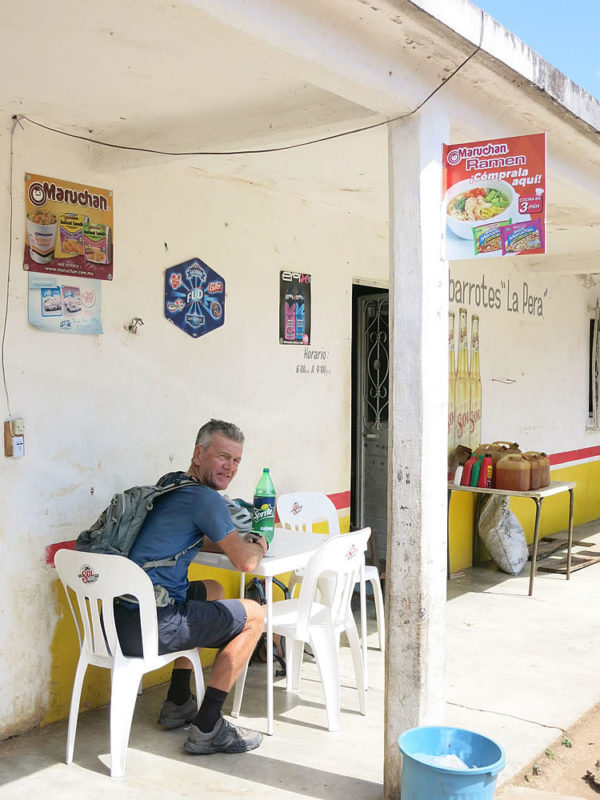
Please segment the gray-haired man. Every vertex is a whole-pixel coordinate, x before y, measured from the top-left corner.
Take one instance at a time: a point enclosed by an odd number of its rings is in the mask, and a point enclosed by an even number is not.
[[[200,549],[225,553],[240,572],[252,572],[266,553],[267,544],[263,537],[243,538],[234,527],[227,504],[218,492],[226,489],[236,474],[241,460],[244,440],[242,431],[231,423],[212,419],[199,429],[188,473],[176,472],[168,477],[167,481],[189,476],[198,484],[184,486],[157,499],[142,528],[129,557],[139,564],[164,559],[189,548],[173,566],[159,566],[147,570],[152,582],[164,588],[168,597],[165,605],[157,608],[159,632],[159,651],[163,653],[198,647],[218,648],[218,652],[200,709],[196,713],[196,702],[190,690],[191,662],[183,657],[175,661],[169,691],[158,721],[166,728],[179,727],[192,722],[185,746],[186,751],[197,754],[244,752],[258,747],[262,739],[260,733],[235,726],[222,716],[222,707],[227,694],[250,657],[263,630],[264,610],[258,603],[247,599],[225,600],[222,586],[215,580],[189,582],[187,576],[189,564]],[[116,610],[121,642],[125,654],[136,655],[142,652],[136,608],[122,604]]]

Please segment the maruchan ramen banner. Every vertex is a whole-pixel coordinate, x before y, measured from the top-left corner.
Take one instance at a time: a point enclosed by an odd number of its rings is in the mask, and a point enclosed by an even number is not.
[[[443,215],[446,221],[446,259],[451,260],[545,253],[546,163],[546,145],[545,134],[530,135],[443,146]]]
[[[113,191],[31,174],[25,174],[25,221],[26,231],[24,259],[23,265],[25,270],[38,273],[67,275],[102,280],[113,280]]]

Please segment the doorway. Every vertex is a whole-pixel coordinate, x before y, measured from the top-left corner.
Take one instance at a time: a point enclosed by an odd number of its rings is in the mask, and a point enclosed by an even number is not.
[[[371,556],[380,571],[384,571],[387,543],[387,487],[388,453],[389,375],[389,291],[385,289],[354,284],[353,288],[352,309],[352,423],[351,486],[351,524],[352,528],[371,527]]]

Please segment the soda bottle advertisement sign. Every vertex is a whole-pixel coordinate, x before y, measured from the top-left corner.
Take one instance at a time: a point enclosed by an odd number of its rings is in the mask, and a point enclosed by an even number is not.
[[[280,271],[280,309],[279,340],[280,344],[295,344],[306,345],[310,344],[311,312],[311,278],[310,274]]]
[[[165,317],[176,326],[195,339],[223,326],[225,317],[225,279],[198,258],[194,258],[165,270]]]
[[[25,177],[25,243],[23,268],[29,272],[68,275],[78,278],[89,278],[99,280],[113,280],[113,193],[109,190],[27,173]]]
[[[443,170],[442,209],[445,226],[446,260],[454,260],[545,253],[546,167],[546,134],[529,135],[449,145],[443,145]]]

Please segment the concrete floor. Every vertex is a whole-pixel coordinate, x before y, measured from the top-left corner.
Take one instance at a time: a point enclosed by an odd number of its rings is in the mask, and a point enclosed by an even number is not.
[[[306,663],[300,695],[284,693],[284,679],[277,679],[275,697],[275,736],[265,738],[259,750],[241,756],[192,757],[183,752],[184,730],[165,732],[155,724],[166,687],[151,689],[138,698],[131,734],[126,777],[112,780],[108,775],[108,714],[106,708],[80,715],[73,766],[63,764],[67,723],[58,723],[0,743],[0,798],[28,799],[40,791],[44,797],[79,800],[83,794],[96,799],[105,790],[118,799],[230,798],[260,793],[262,798],[318,798],[324,800],[374,800],[382,797],[383,710],[384,656],[378,650],[374,611],[370,608],[369,659],[370,681],[366,717],[360,716],[348,647],[342,648],[342,730],[329,734],[315,664]],[[499,788],[517,774],[585,712],[600,701],[600,655],[600,563],[573,573],[570,582],[560,575],[538,572],[533,597],[528,597],[528,567],[520,577],[510,577],[487,566],[469,570],[448,582],[446,718],[440,722],[477,731],[496,740],[506,749],[507,765],[497,780]],[[240,723],[265,731],[264,665],[250,667]],[[600,545],[600,525],[594,523],[577,530],[577,538]]]
[[[446,723],[470,729],[489,736],[506,749],[506,767],[497,780],[500,787],[518,774],[588,710],[600,702],[600,614],[600,563],[572,573],[568,582],[562,574],[540,572],[539,567],[549,561],[540,561],[536,574],[533,597],[528,597],[529,564],[521,576],[511,577],[487,567],[469,570],[449,582],[447,612]],[[574,554],[600,548],[600,519],[574,529]]]

